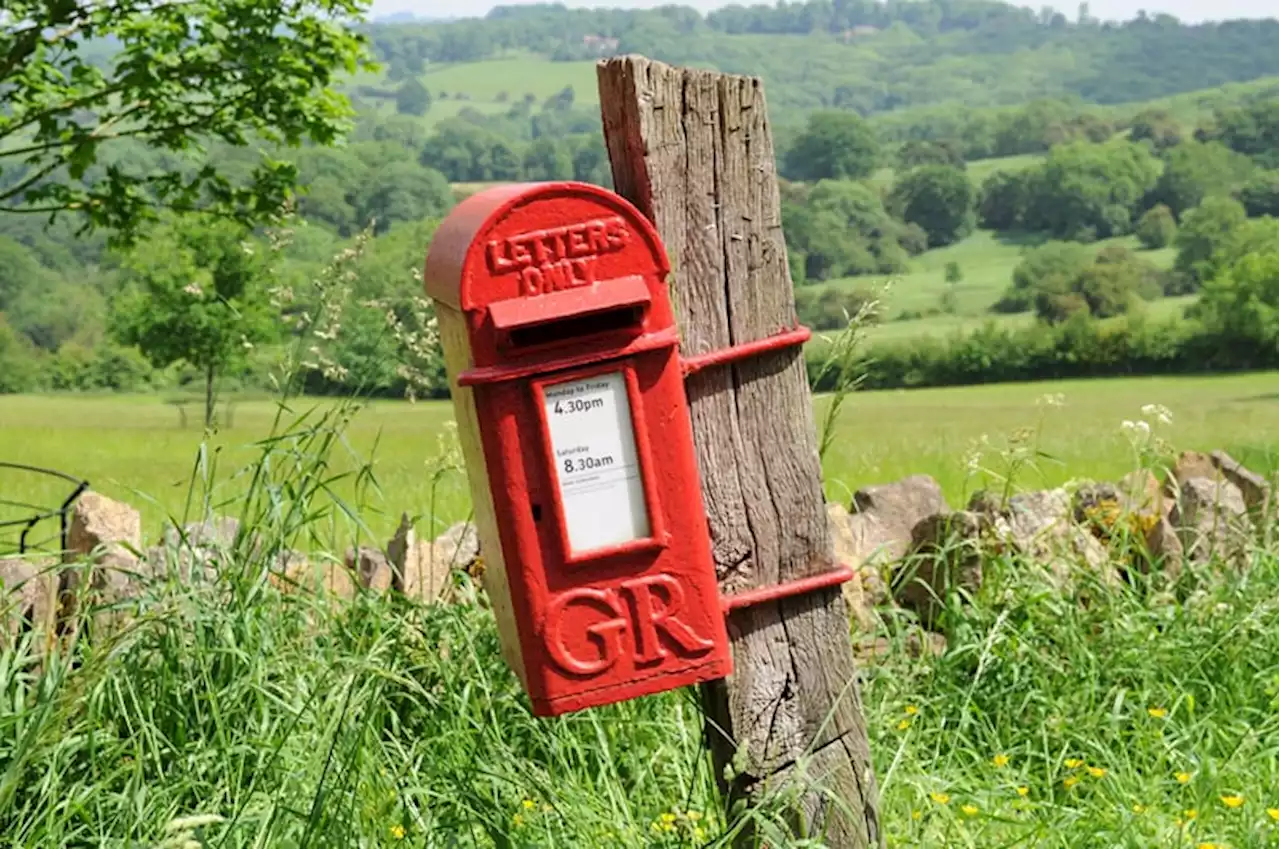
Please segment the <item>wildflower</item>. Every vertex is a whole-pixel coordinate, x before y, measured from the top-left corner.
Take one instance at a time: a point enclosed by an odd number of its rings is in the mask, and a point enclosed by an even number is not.
[[[1166,717],[1168,712],[1165,708],[1158,707],[1147,708],[1147,713],[1153,718],[1161,719]]]
[[[895,726],[898,731],[903,731],[907,730],[910,726],[910,721],[906,719],[902,719]]]
[[[1198,815],[1198,811],[1195,809],[1188,809],[1184,811],[1185,818],[1189,821],[1196,819]]]
[[[966,815],[971,817],[975,816],[979,813],[979,809],[977,806],[970,804],[966,804],[961,807],[962,812]]]
[[[527,798],[521,801],[522,807],[526,810],[532,810],[536,807],[536,803],[532,800]]]
[[[513,822],[516,826],[520,826],[524,824],[524,820],[523,816],[519,813],[515,813],[513,816]]]
[[[1147,806],[1139,803],[1135,803],[1132,807],[1133,812],[1136,814],[1141,814],[1147,811]]]
[[[705,830],[701,827],[695,827],[693,830],[693,836],[696,841],[700,841],[704,840],[705,836]]]
[[[1273,821],[1280,821],[1280,808],[1268,808],[1267,811],[1268,814]]]
[[[663,825],[669,825],[673,824],[676,820],[676,815],[669,813],[664,813],[660,815],[660,820]]]
[[[1099,767],[1090,766],[1086,768],[1088,773],[1094,778],[1101,778],[1105,776],[1107,772],[1107,769]]]
[[[1156,404],[1147,404],[1140,409],[1144,416],[1153,417],[1162,424],[1167,425],[1171,424],[1173,420],[1173,415],[1171,411],[1162,405]]]
[[[919,708],[913,704],[909,704],[904,708],[904,712],[909,716],[914,716],[918,714]]]
[[[1196,849],[1223,849],[1219,844],[1208,842],[1201,842],[1196,845]]]
[[[1070,789],[1080,782],[1080,776],[1072,775],[1064,778],[1063,784],[1065,788]]]
[[[1223,804],[1230,809],[1236,809],[1244,805],[1245,801],[1245,797],[1238,795],[1224,795],[1220,797]]]
[[[1189,772],[1182,771],[1175,773],[1175,778],[1178,783],[1185,784],[1191,780],[1192,775]]]
[[[928,797],[937,804],[946,805],[950,803],[950,797],[947,793],[941,792],[931,792]]]
[[[1066,767],[1070,769],[1075,769],[1083,765],[1084,763],[1083,759],[1069,758],[1064,761]]]
[[[911,814],[911,818],[916,821],[918,821],[922,818],[922,814],[920,810],[912,810]]]
[[[394,839],[399,840],[404,839],[406,831],[402,825],[397,824],[390,827],[390,833]]]
[[[998,754],[991,760],[995,767],[1005,767],[1009,762],[1009,757],[1004,754]]]
[[[1018,786],[1016,790],[1017,795],[1024,798],[1028,796],[1029,792],[1029,788],[1026,786]]]
[[[696,810],[692,810],[687,813],[687,817],[690,821],[694,822],[698,822],[703,816],[701,812]]]

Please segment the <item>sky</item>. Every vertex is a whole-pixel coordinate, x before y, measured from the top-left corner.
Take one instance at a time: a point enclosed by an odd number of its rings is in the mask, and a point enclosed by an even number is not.
[[[1277,17],[1278,0],[1157,0],[1089,0],[1090,15],[1105,20],[1125,20],[1133,18],[1139,10],[1146,10],[1148,14],[1168,13],[1188,23],[1212,19]],[[507,0],[499,4],[487,0],[373,0],[372,7],[375,16],[407,11],[419,16],[444,17],[482,16],[495,5],[522,5],[540,0]],[[693,7],[705,12],[728,4],[722,0],[557,0],[569,7],[602,7],[640,9],[675,3]],[[1015,4],[1038,8],[1049,4],[1074,20],[1080,0],[1035,0]],[[743,0],[743,6],[765,1],[771,5],[771,0]]]

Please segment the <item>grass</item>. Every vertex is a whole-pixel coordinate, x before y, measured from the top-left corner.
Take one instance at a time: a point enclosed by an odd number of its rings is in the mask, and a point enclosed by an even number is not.
[[[966,170],[974,185],[980,188],[985,180],[994,173],[1006,171],[1015,173],[1037,165],[1044,159],[1044,154],[1022,154],[1004,157],[996,157],[966,162]],[[870,184],[886,191],[892,187],[896,174],[894,167],[881,167],[867,180]]]
[[[428,607],[374,594],[337,606],[262,581],[258,559],[239,549],[213,579],[162,576],[145,583],[129,606],[130,628],[80,639],[69,656],[31,667],[27,642],[0,648],[0,832],[12,846],[400,847],[720,847],[744,820],[726,820],[715,794],[694,693],[678,691],[549,720],[533,717],[513,675],[503,666],[486,601],[459,575],[461,603]],[[1265,543],[1236,568],[1213,564],[1189,569],[1170,586],[1158,578],[1105,587],[1087,572],[1077,578],[1088,605],[1051,587],[1040,564],[991,554],[984,562],[984,582],[967,605],[952,597],[940,622],[949,644],[940,658],[915,658],[902,647],[910,624],[890,615],[883,629],[891,650],[863,671],[862,702],[881,794],[880,809],[889,847],[1260,847],[1276,845],[1277,749],[1277,560],[1274,545]],[[1195,382],[1098,382],[1091,409],[1072,406],[1069,438],[1083,467],[1109,453],[1117,473],[1127,452],[1078,433],[1093,414],[1095,435],[1115,430],[1108,418],[1143,401],[1173,400],[1177,443],[1274,440],[1275,376],[1268,375]],[[253,432],[263,447],[245,456],[251,516],[270,546],[287,544],[310,525],[344,521],[320,495],[329,470],[361,463],[341,456],[346,409],[330,405],[328,417]],[[979,414],[982,429],[1026,420],[1029,387],[917,394],[935,406],[897,405],[892,421],[864,398],[852,407],[846,440],[861,439],[867,422],[963,429]],[[396,407],[415,467],[432,448],[440,406]],[[147,434],[141,421],[99,419],[63,442],[77,447],[107,424]],[[767,798],[747,813],[765,832],[783,817],[782,800]],[[216,473],[200,473],[197,490],[238,477],[226,453]],[[928,467],[920,435],[901,461]],[[368,443],[363,412],[352,421],[351,446]],[[48,399],[19,399],[29,415]],[[1062,442],[1049,420],[1041,442]],[[1078,405],[1076,387],[1056,387]],[[389,409],[368,416],[387,425]],[[801,845],[772,836],[770,846]]]
[[[1045,424],[1044,448],[1064,465],[1045,464],[1045,483],[1058,483],[1074,476],[1117,478],[1131,461],[1118,422],[1138,417],[1141,404],[1162,403],[1175,413],[1174,441],[1189,449],[1221,448],[1265,462],[1277,455],[1275,373],[1219,377],[1127,379],[858,393],[839,416],[825,468],[829,496],[844,501],[852,489],[917,473],[934,474],[952,499],[961,499],[965,485],[964,456],[972,441],[1035,423],[1035,400],[1046,393],[1063,392],[1068,404]],[[95,489],[139,506],[153,540],[167,516],[184,516],[201,438],[198,428],[180,429],[176,412],[155,396],[6,396],[0,407],[0,459],[51,467],[88,479]],[[372,478],[361,513],[375,541],[386,542],[401,514],[438,516],[437,530],[468,517],[469,495],[463,474],[447,473],[437,480],[432,477],[447,446],[440,437],[453,413],[449,402],[376,401],[361,412],[345,432],[343,445],[331,462],[335,472],[355,469],[372,456]],[[209,443],[208,464],[222,470],[240,468],[255,457],[276,410],[270,401],[246,401],[235,408],[233,426],[220,431]],[[0,498],[54,506],[68,493],[66,485],[0,469]],[[211,495],[214,501],[233,498],[247,485],[242,478],[222,482]],[[331,409],[332,401],[302,401],[296,408]],[[41,530],[46,538],[57,530],[47,524]],[[0,528],[0,543],[13,535]],[[339,491],[353,497],[345,484]]]

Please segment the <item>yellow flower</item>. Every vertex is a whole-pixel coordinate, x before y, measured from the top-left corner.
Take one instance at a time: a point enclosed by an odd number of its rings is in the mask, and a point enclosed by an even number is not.
[[[1101,778],[1105,776],[1107,772],[1107,769],[1099,767],[1089,766],[1091,767],[1087,767],[1087,772],[1094,778]]]
[[[1080,780],[1079,776],[1072,775],[1065,778],[1063,782],[1064,787],[1069,789],[1075,786]]]
[[[904,708],[904,712],[909,716],[913,716],[918,714],[919,710],[917,706],[913,705],[908,705]]]
[[[1203,842],[1197,844],[1196,849],[1221,849],[1221,847],[1217,844],[1209,842]]]
[[[690,821],[694,822],[698,822],[703,816],[701,812],[696,810],[692,810],[687,813],[687,817]]]
[[[911,813],[911,818],[917,821],[921,819],[922,815],[921,811],[917,810],[913,810]]]
[[[928,797],[936,803],[943,805],[949,804],[950,800],[950,796],[948,794],[941,792],[931,792]]]
[[[392,826],[390,829],[390,833],[395,840],[402,840],[404,837],[406,832],[402,825],[397,824]]]
[[[1147,806],[1139,803],[1135,803],[1132,807],[1133,812],[1136,814],[1141,814],[1147,811]]]
[[[992,763],[997,767],[1005,767],[1009,762],[1009,757],[1004,754],[998,754],[992,759]]]
[[[903,731],[907,730],[910,726],[910,721],[906,719],[902,719],[897,723],[896,728],[899,731]]]
[[[979,809],[977,806],[970,804],[966,804],[961,807],[962,812],[966,815],[971,817],[975,816],[979,813]]]
[[[1082,766],[1085,762],[1081,759],[1073,758],[1069,758],[1064,761],[1066,767],[1070,769],[1074,769]]]
[[[1027,797],[1029,793],[1029,788],[1026,786],[1020,786],[1016,788],[1017,795],[1021,797]]]
[[[536,807],[536,803],[533,800],[525,798],[527,799],[522,800],[522,807],[526,810],[532,810]]]
[[[695,827],[693,830],[693,836],[695,840],[700,841],[704,840],[705,836],[705,830],[701,827]]]
[[[513,823],[517,826],[521,826],[524,822],[524,817],[519,813],[513,814]]]
[[[661,822],[665,825],[673,824],[676,820],[676,816],[670,813],[664,813],[660,815]]]
[[[1196,819],[1198,815],[1198,811],[1195,809],[1188,809],[1184,811],[1184,815],[1188,821]]]
[[[1280,821],[1280,808],[1268,808],[1267,811],[1268,815],[1275,821]]]
[[[1165,708],[1159,707],[1152,707],[1147,709],[1149,716],[1159,719],[1166,717],[1168,712]]]
[[[1244,805],[1245,801],[1244,797],[1237,795],[1224,795],[1220,797],[1223,804],[1230,809],[1236,809]]]
[[[1185,784],[1189,782],[1192,777],[1191,773],[1183,771],[1175,773],[1175,778],[1178,783]]]

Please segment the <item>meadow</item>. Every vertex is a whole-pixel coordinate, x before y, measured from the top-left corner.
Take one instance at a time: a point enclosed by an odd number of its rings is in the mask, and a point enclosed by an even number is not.
[[[1026,484],[1052,486],[1073,478],[1115,479],[1129,469],[1133,457],[1120,429],[1120,421],[1140,418],[1143,404],[1162,404],[1174,413],[1174,422],[1166,438],[1180,449],[1225,449],[1247,462],[1274,467],[1278,455],[1276,373],[1214,377],[1138,378],[855,393],[842,408],[824,465],[828,498],[847,502],[853,489],[918,473],[935,475],[954,504],[981,483],[966,471],[967,456],[985,437],[994,456],[1011,432],[1036,427],[1041,457]],[[102,493],[132,502],[142,510],[147,534],[155,538],[167,517],[190,515],[204,503],[205,493],[191,490],[193,476],[221,481],[207,494],[212,503],[236,498],[247,477],[232,474],[256,461],[278,408],[269,400],[241,400],[201,451],[202,433],[194,423],[182,429],[177,411],[160,396],[50,396],[0,397],[0,460],[54,468],[87,480]],[[468,517],[469,495],[445,428],[453,412],[448,402],[370,401],[351,421],[331,465],[346,472],[367,467],[372,472],[359,494],[361,516],[374,540],[384,542],[404,512],[421,517],[423,535],[434,516],[436,531]],[[66,483],[0,468],[0,498],[54,506],[68,493]],[[290,403],[294,413],[331,411],[334,401],[303,398]],[[1046,394],[1062,394],[1065,406],[1049,408],[1036,404]],[[355,500],[358,495],[343,482],[336,490]],[[819,421],[829,400],[817,398]]]
[[[130,603],[131,627],[81,640],[70,655],[31,665],[31,641],[0,649],[0,836],[10,846],[277,847],[723,847],[748,823],[772,846],[818,848],[822,837],[784,838],[785,795],[763,797],[755,807],[724,813],[716,793],[694,691],[677,691],[552,719],[537,719],[500,656],[486,598],[458,574],[458,604],[428,606],[368,593],[342,605],[283,590],[264,580],[253,558],[242,551],[211,580],[152,579]],[[1243,563],[1195,565],[1171,583],[1159,576],[1106,585],[1087,570],[1077,578],[1087,605],[1053,587],[1042,564],[1000,554],[986,558],[981,590],[943,613],[946,652],[920,658],[906,648],[912,624],[888,612],[877,630],[889,652],[861,667],[863,706],[879,785],[886,846],[1254,849],[1277,846],[1277,579],[1273,526]],[[1031,488],[1082,474],[1120,475],[1140,462],[1118,424],[1152,402],[1171,407],[1174,424],[1154,431],[1180,447],[1223,447],[1275,473],[1276,374],[1207,379],[1127,380],[868,394],[853,397],[825,466],[829,490],[922,470],[939,476],[953,500],[968,487],[969,441],[990,433],[992,442],[973,467]],[[321,526],[344,518],[314,485],[370,451],[387,499],[422,506],[447,406],[374,403],[345,424],[345,407],[330,401],[311,423],[273,425],[261,401],[236,410],[235,427],[214,437],[202,477],[220,493],[247,489],[239,462],[257,476],[258,531],[282,542],[304,530],[290,515]],[[70,466],[123,490],[152,488],[171,500],[191,472],[198,434],[176,430],[174,410],[138,399],[26,398],[0,403],[0,455]],[[1064,406],[1034,403],[1047,392],[1064,394]],[[1001,430],[1031,427],[1007,444]]]

